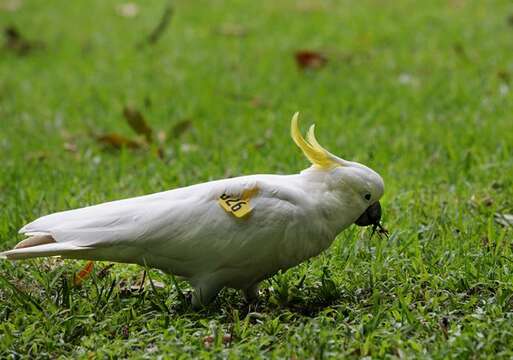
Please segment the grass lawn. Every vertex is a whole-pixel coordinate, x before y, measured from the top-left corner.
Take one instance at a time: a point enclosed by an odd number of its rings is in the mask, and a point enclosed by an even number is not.
[[[20,238],[16,231],[24,224],[47,213],[169,189],[224,177],[257,173],[295,173],[309,165],[289,137],[290,117],[301,110],[303,128],[315,121],[319,141],[334,154],[367,164],[385,178],[384,219],[390,238],[370,237],[370,230],[352,227],[343,232],[326,253],[263,283],[260,304],[247,306],[237,291],[224,289],[214,304],[199,313],[187,308],[171,277],[152,269],[148,274],[155,286],[140,287],[142,267],[97,262],[94,274],[80,286],[73,286],[73,276],[86,262],[50,259],[0,263],[0,357],[79,358],[132,357],[239,357],[312,358],[359,357],[508,358],[513,357],[513,228],[497,223],[495,213],[513,213],[513,4],[509,1],[351,1],[347,0],[259,1],[174,1],[171,23],[155,44],[144,44],[149,33],[158,25],[165,1],[139,2],[136,16],[120,15],[120,1],[72,1],[0,0],[0,28],[15,27],[25,40],[12,40],[0,50],[0,250],[10,249]],[[138,149],[111,149],[96,138],[113,133],[132,139],[136,138],[122,114],[127,105],[141,112],[156,134],[154,144]],[[302,71],[295,63],[294,52],[304,49],[319,51],[328,59],[324,67]],[[180,289],[186,292],[188,284],[179,282]]]

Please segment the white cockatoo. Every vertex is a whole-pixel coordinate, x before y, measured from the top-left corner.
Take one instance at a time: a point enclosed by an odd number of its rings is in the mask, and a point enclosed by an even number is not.
[[[40,218],[26,225],[20,230],[27,238],[18,243],[14,249],[0,253],[0,257],[13,260],[47,256],[59,256],[66,258],[132,263],[157,268],[187,280],[193,288],[192,302],[195,307],[210,303],[223,287],[241,289],[247,299],[253,299],[258,295],[258,283],[281,270],[286,270],[320,253],[329,247],[340,232],[354,223],[361,226],[380,226],[381,208],[379,201],[384,191],[384,183],[380,175],[364,165],[344,160],[328,152],[316,141],[313,124],[304,140],[298,126],[298,112],[291,121],[291,137],[313,165],[298,174],[288,175],[251,175],[208,182],[158,193],[51,214]]]

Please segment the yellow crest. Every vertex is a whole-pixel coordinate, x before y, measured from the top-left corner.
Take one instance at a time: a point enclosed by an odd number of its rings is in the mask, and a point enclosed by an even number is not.
[[[291,125],[291,137],[304,154],[313,165],[325,169],[330,169],[337,166],[342,166],[342,163],[336,161],[336,157],[330,153],[319,144],[315,137],[315,125],[312,125],[307,133],[307,140],[304,139],[299,129],[298,122],[299,113],[297,111],[292,118]]]

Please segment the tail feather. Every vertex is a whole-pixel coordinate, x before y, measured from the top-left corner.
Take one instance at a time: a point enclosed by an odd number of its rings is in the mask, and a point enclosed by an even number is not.
[[[89,247],[78,246],[68,242],[64,243],[59,243],[55,242],[48,243],[40,242],[40,245],[30,246],[32,245],[21,246],[11,250],[0,253],[0,258],[11,260],[15,260],[49,256],[61,256],[73,258],[80,258],[82,253],[87,252],[93,249]],[[22,241],[31,240],[31,238]],[[47,241],[47,239],[39,241]]]
[[[18,249],[30,247],[47,244],[54,243],[56,243],[55,239],[50,235],[38,235],[32,236],[21,241],[14,247],[14,249]]]

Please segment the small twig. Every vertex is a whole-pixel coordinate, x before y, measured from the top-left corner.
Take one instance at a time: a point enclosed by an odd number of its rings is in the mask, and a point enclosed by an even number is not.
[[[389,233],[387,229],[383,227],[381,223],[377,222],[378,223],[373,224],[372,228],[372,232],[370,237],[372,240],[373,235],[376,233],[376,229],[379,237],[380,237],[381,239],[383,234],[388,240],[389,236]]]
[[[169,0],[167,3],[163,13],[159,22],[152,32],[147,36],[146,42],[151,45],[156,43],[162,35],[168,26],[173,14],[173,8],[171,0]],[[139,44],[142,45],[144,44]]]

